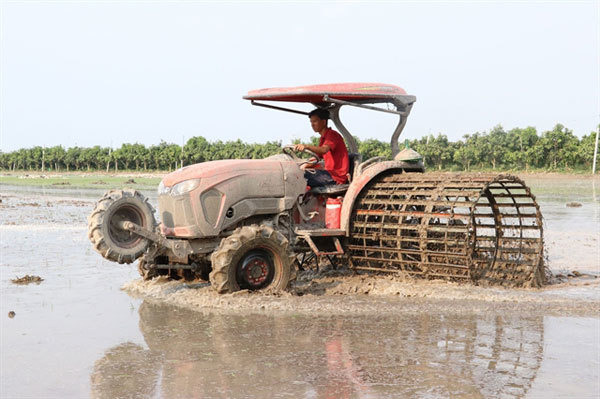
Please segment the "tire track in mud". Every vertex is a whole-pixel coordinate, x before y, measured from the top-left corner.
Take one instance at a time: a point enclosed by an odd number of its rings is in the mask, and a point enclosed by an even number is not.
[[[325,315],[354,314],[394,314],[416,312],[472,313],[505,310],[509,312],[537,312],[560,315],[587,315],[596,316],[600,310],[600,298],[597,294],[600,283],[599,279],[585,279],[540,289],[520,289],[492,288],[442,281],[404,280],[387,276],[357,275],[345,275],[337,272],[321,273],[303,272],[287,291],[281,293],[240,291],[226,295],[218,295],[207,282],[194,283],[169,280],[163,276],[149,281],[135,280],[125,284],[122,289],[133,296],[203,312],[210,312],[240,314],[247,313],[271,313]]]

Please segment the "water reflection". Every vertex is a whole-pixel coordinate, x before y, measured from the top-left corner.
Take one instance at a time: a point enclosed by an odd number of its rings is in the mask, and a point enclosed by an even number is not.
[[[169,306],[144,302],[139,309],[140,327],[148,348],[132,343],[124,343],[109,349],[95,364],[91,377],[92,398],[140,397],[189,398],[288,397],[307,398],[414,398],[447,397],[478,398],[488,397],[521,398],[526,394],[540,366],[543,353],[543,316],[530,315],[489,315],[459,314],[447,316],[438,314],[407,314],[390,317],[323,317],[250,315],[246,317],[200,313]]]

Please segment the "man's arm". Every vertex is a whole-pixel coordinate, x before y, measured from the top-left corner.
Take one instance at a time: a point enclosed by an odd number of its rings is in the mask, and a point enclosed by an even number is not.
[[[298,144],[293,148],[297,151],[304,151],[305,149],[313,152],[317,154],[318,158],[313,157],[306,163],[302,164],[301,169],[320,169],[323,167],[318,163],[317,163],[319,157],[320,158],[329,151],[330,151],[330,147],[327,145],[319,146],[300,144]]]
[[[298,144],[293,148],[297,151],[303,151],[306,149],[315,153],[320,156],[322,156],[328,152],[329,152],[331,148],[329,145],[325,144],[321,146],[308,145],[302,144]]]

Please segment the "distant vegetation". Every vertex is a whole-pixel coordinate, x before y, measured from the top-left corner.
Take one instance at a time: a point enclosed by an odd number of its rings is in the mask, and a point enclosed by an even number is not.
[[[443,134],[425,136],[409,142],[410,147],[424,156],[426,167],[430,170],[587,170],[591,169],[596,132],[592,132],[580,139],[562,125],[557,124],[553,129],[540,134],[532,127],[513,129],[507,132],[499,125],[487,132],[468,134],[458,141],[452,142]],[[132,171],[173,170],[180,166],[207,161],[226,159],[259,159],[281,152],[282,142],[268,142],[264,144],[248,144],[239,140],[225,142],[219,141],[209,142],[203,136],[190,138],[182,149],[179,145],[164,142],[148,147],[141,144],[123,144],[120,148],[113,150],[107,147],[95,146],[90,148],[57,146],[45,148],[38,146],[6,153],[0,152],[0,169],[7,171],[23,170],[36,171]],[[390,143],[372,139],[357,142],[364,160],[377,156],[391,157]]]

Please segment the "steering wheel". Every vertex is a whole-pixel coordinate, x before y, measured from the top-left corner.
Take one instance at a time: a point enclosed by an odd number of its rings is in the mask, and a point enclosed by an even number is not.
[[[311,155],[313,159],[305,160],[297,156],[296,151],[294,145],[286,145],[281,148],[283,153],[292,157],[294,161],[302,161],[300,165],[308,164],[306,165],[316,165],[319,161],[319,156],[314,152],[305,148],[302,152]]]

